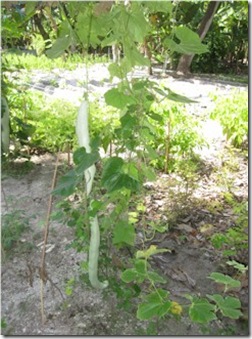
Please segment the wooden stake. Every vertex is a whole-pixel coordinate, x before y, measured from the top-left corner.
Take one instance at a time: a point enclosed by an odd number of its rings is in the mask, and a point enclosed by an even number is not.
[[[43,294],[44,285],[47,281],[47,273],[45,267],[46,248],[49,231],[49,226],[50,218],[52,207],[52,200],[53,198],[51,192],[50,194],[48,204],[48,208],[45,226],[44,231],[44,240],[41,259],[41,265],[39,271],[41,283],[41,291],[40,295],[41,301],[41,310],[42,322],[44,325],[46,318],[45,319],[44,307],[44,292]],[[58,153],[53,176],[51,190],[55,188],[57,172],[59,159],[59,153]]]

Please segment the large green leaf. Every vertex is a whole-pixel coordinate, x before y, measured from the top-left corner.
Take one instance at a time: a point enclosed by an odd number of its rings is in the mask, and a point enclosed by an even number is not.
[[[135,44],[136,43],[132,43],[132,39],[131,41],[129,37],[125,38],[123,44],[125,58],[126,58],[133,68],[133,66],[150,66],[150,60],[142,55]]]
[[[103,15],[99,17],[93,16],[92,13],[91,8],[86,8],[85,12],[80,12],[77,18],[76,29],[79,38],[84,46],[93,45],[91,46],[96,47],[101,42],[99,37],[102,36],[106,35],[106,21],[104,21],[104,15]]]
[[[163,96],[168,99],[176,102],[187,103],[195,103],[198,102],[187,97],[176,93],[171,90],[167,87],[163,86],[163,88],[160,88],[156,86],[153,87],[156,92],[162,96]]]
[[[97,152],[87,153],[84,147],[80,147],[74,152],[73,157],[74,162],[76,165],[76,166],[75,170],[77,174],[83,174],[85,170],[92,166],[95,162],[99,160],[99,153]]]
[[[168,297],[168,293],[163,293],[166,291],[159,289],[158,290],[146,296],[145,300],[143,303],[139,304],[137,312],[137,318],[141,320],[147,320],[153,317],[161,317],[168,313],[171,307],[172,303],[171,301],[164,299]]]
[[[46,51],[46,55],[51,59],[60,57],[70,45],[71,41],[71,37],[68,35],[57,39],[51,48]]]
[[[208,300],[203,298],[202,299],[198,298],[192,298],[192,303],[189,309],[189,315],[192,321],[196,322],[197,323],[207,323],[211,321],[216,319],[215,310],[215,306],[208,302]]]
[[[225,275],[221,273],[217,272],[214,272],[210,274],[209,278],[213,280],[217,283],[223,284],[226,285],[227,288],[235,288],[240,287],[241,284],[240,281],[234,279],[227,275]]]
[[[162,12],[167,13],[171,13],[173,8],[172,2],[170,1],[164,0],[161,0],[157,1],[144,1],[141,3],[145,5],[144,6],[148,8],[151,13]]]
[[[174,92],[169,89],[169,92],[167,96],[165,97],[168,99],[176,102],[185,103],[195,103],[198,101],[192,100],[190,99],[185,96],[178,94]]]
[[[161,276],[157,273],[153,271],[149,272],[148,273],[148,278],[154,283],[165,283],[167,282],[166,279]]]
[[[146,278],[147,269],[146,266],[146,262],[143,260],[136,260],[134,264],[135,264],[135,267],[128,269],[127,269],[122,273],[121,278],[124,282],[129,283],[134,281],[138,283],[142,283]]]
[[[71,170],[65,175],[60,178],[58,183],[56,187],[52,192],[52,194],[56,195],[60,195],[66,197],[74,193],[76,186],[82,181],[83,177],[84,176],[77,175],[75,171],[73,170]]]
[[[108,67],[108,69],[112,78],[114,77],[118,77],[119,79],[123,79],[128,73],[129,72],[131,71],[132,67],[131,65],[125,57],[121,62],[121,64],[119,65],[116,63],[111,63]]]
[[[180,41],[179,45],[178,43],[177,43],[173,40],[169,38],[165,39],[164,44],[164,45],[172,51],[174,51],[183,54],[200,54],[208,52],[208,49],[206,45],[202,44],[199,35],[187,27],[177,27],[173,30],[176,36]]]
[[[124,164],[124,162],[122,158],[118,157],[112,157],[108,159],[105,164],[104,167],[102,175],[102,180],[101,178],[102,184],[104,184],[110,180],[111,176],[118,174],[116,173],[121,173],[122,168]]]
[[[122,271],[121,277],[122,281],[126,282],[124,283],[129,283],[137,280],[138,276],[139,276],[135,269],[136,268],[131,268],[133,269],[128,269],[123,272]]]
[[[107,104],[117,108],[121,109],[125,108],[128,104],[132,104],[135,103],[135,99],[131,96],[119,91],[117,88],[113,88],[106,92],[104,96],[105,97],[105,101]]]
[[[135,241],[135,230],[132,224],[130,224],[126,221],[124,220],[120,220],[116,225],[113,232],[113,243],[114,245],[121,244],[127,244],[133,246]]]
[[[156,245],[151,245],[148,249],[144,250],[141,250],[137,251],[136,256],[136,258],[144,258],[148,259],[153,255],[160,253],[171,252],[171,250],[167,249],[159,248],[158,249]]]
[[[136,191],[139,187],[139,183],[137,180],[133,179],[130,175],[125,173],[125,167],[127,170],[127,166],[123,167],[124,166],[124,162],[122,158],[118,157],[113,157],[109,159],[108,159],[104,167],[102,178],[101,182],[109,192],[114,192],[112,191],[123,189],[121,188],[126,188],[132,191]]]
[[[143,11],[142,11],[138,2],[132,2],[132,10],[129,16],[129,18],[127,24],[128,30],[133,41],[138,42],[143,42],[144,39],[148,32],[149,28],[149,26],[145,18]]]
[[[38,1],[27,1],[25,4],[25,14],[26,16],[30,16],[30,15],[35,13],[36,8],[38,4]]]
[[[232,297],[228,296],[224,298],[220,295],[216,294],[214,295],[207,295],[208,298],[216,302],[217,305],[220,310],[224,316],[228,317],[232,319],[238,319],[242,314],[240,310],[239,309],[241,308],[241,304],[240,300],[234,297]]]
[[[95,163],[99,158],[99,152],[87,153],[84,147],[82,147],[77,149],[74,153],[73,157],[75,165],[76,165],[74,169],[70,171],[60,178],[57,186],[53,191],[52,193],[56,195],[67,196],[71,195],[75,190],[76,186],[83,180],[84,172],[87,169]]]

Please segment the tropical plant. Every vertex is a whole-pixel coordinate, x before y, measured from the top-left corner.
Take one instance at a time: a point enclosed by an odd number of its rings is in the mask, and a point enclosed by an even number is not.
[[[248,139],[248,95],[246,91],[242,91],[240,92],[234,91],[231,95],[226,98],[221,98],[216,95],[214,99],[216,103],[215,109],[211,113],[210,118],[219,120],[223,128],[223,131],[226,136],[235,147],[241,147],[246,144],[246,142]]]

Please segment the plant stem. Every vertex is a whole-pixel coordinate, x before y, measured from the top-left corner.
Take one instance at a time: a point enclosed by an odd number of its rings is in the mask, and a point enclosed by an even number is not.
[[[41,286],[41,296],[40,294],[41,300],[41,309],[42,323],[44,324],[45,320],[44,307],[44,302],[43,291],[44,283],[46,283],[47,279],[47,273],[45,267],[46,248],[49,231],[49,224],[52,207],[52,194],[50,193],[48,204],[48,208],[45,226],[44,233],[44,240],[41,259],[41,264],[39,272],[40,272]],[[51,191],[55,188],[57,172],[59,159],[59,152],[58,152],[52,182]]]
[[[165,170],[164,168],[166,175],[168,172],[168,167],[170,152],[170,141],[171,125],[171,119],[169,116],[167,124],[167,134],[166,141],[165,158]]]

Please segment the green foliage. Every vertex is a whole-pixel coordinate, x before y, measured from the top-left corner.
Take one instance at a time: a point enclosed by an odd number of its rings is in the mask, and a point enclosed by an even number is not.
[[[246,266],[242,264],[237,262],[238,261],[232,260],[231,261],[227,261],[226,263],[231,266],[235,268],[240,272],[243,274],[244,273],[247,271],[248,271],[248,266]]]
[[[187,27],[178,27],[174,28],[173,32],[180,41],[179,45],[175,41],[169,38],[167,38],[164,42],[165,46],[171,50],[173,52],[177,52],[183,54],[200,54],[205,53],[209,50],[208,49],[206,45],[202,44],[200,38],[197,33],[194,32]]]
[[[228,317],[232,319],[238,319],[242,314],[240,310],[241,306],[240,300],[234,297],[232,297],[228,296],[224,298],[220,295],[215,294],[213,295],[208,295],[207,297],[215,302],[218,308],[224,316]]]
[[[232,206],[235,214],[238,216],[236,222],[234,226],[227,229],[226,233],[216,233],[211,237],[211,241],[214,247],[223,251],[224,256],[236,255],[238,250],[243,249],[248,249],[248,207],[247,202],[237,203],[232,201]]]
[[[22,234],[29,229],[29,218],[25,216],[24,211],[22,210],[13,210],[2,215],[2,221],[1,240],[2,248],[4,252],[4,253],[9,254],[10,252],[20,239]]]
[[[49,101],[42,93],[35,93],[29,90],[25,91],[11,90],[8,95],[10,111],[11,138],[14,138],[15,143],[27,144],[31,147],[48,150],[53,152],[74,144],[73,136],[75,132],[75,119],[77,112],[76,107],[68,102],[62,102],[62,100]]]
[[[3,318],[1,318],[1,329],[3,329],[7,328],[7,323],[5,319]]]
[[[240,281],[233,279],[230,276],[222,274],[223,273],[214,272],[210,274],[209,278],[213,280],[217,283],[224,284],[225,286],[225,293],[228,289],[233,288],[240,287],[241,284]]]
[[[86,153],[85,147],[81,147],[76,150],[73,155],[73,159],[76,166],[72,170],[68,171],[65,175],[60,178],[57,187],[53,190],[53,194],[62,196],[66,197],[74,193],[78,185],[83,181],[84,171],[94,164],[99,158],[99,154],[96,152],[90,153]]]
[[[215,97],[216,105],[215,109],[211,113],[210,117],[213,119],[219,120],[223,128],[224,133],[230,141],[235,147],[241,147],[248,139],[248,95],[246,91],[240,92],[234,92],[229,97],[224,99],[219,97]]]
[[[228,2],[222,2],[214,17],[213,22],[204,40],[209,49],[209,52],[195,57],[192,66],[193,71],[209,73],[223,73],[247,74],[248,62],[248,1],[236,1],[232,3]]]
[[[67,101],[61,99],[51,100],[41,93],[28,90],[22,90],[9,88],[8,93],[8,98],[10,113],[11,138],[15,141],[16,147],[18,152],[19,143],[28,145],[31,147],[54,152],[58,150],[70,149],[76,144],[75,129],[75,122],[77,114],[77,107]],[[90,133],[93,140],[99,137],[99,141],[106,152],[110,142],[114,139],[113,127],[118,125],[117,112],[112,109],[106,109],[101,106],[97,100],[90,105],[91,114],[90,119],[91,130]],[[103,116],[101,117],[101,111]]]
[[[75,70],[78,66],[83,64],[92,65],[96,63],[100,63],[107,62],[108,60],[107,56],[101,56],[93,55],[83,56],[77,53],[71,54],[64,58],[62,57],[51,59],[44,55],[37,56],[29,54],[23,54],[17,50],[14,50],[12,53],[8,51],[4,53],[7,62],[9,62],[12,66],[16,66],[20,68],[23,68],[27,70],[39,70],[37,69],[46,70],[52,70],[56,68],[61,69],[71,70]],[[40,47],[38,45],[37,49]]]
[[[113,244],[116,245],[127,244],[133,246],[135,242],[135,230],[133,225],[129,223],[125,220],[120,220],[115,226],[113,233]]]
[[[157,289],[156,291],[146,296],[145,295],[144,302],[138,305],[137,317],[141,320],[147,320],[153,317],[157,317],[160,318],[166,315],[169,311],[171,309],[172,303],[168,298],[169,294],[170,293],[162,289]]]
[[[104,168],[102,177],[101,182],[108,191],[108,192],[112,192],[124,188],[134,191],[138,189],[139,185],[139,181],[138,172],[136,167],[134,163],[130,163],[126,164],[122,158],[118,157],[112,157],[106,161]]]
[[[65,287],[65,292],[67,296],[71,296],[73,292],[74,287],[76,283],[75,278],[72,278],[68,280]]]
[[[198,323],[207,323],[209,322],[217,319],[215,312],[215,308],[214,305],[210,304],[207,299],[195,297],[187,296],[191,301],[191,305],[189,309],[189,315],[192,321]]]
[[[194,149],[197,147],[202,147],[207,144],[198,131],[199,123],[195,117],[187,114],[183,105],[179,103],[175,105],[167,100],[165,100],[160,103],[154,103],[151,108],[151,112],[159,116],[161,120],[155,118],[153,124],[153,116],[150,114],[150,122],[154,125],[156,132],[156,137],[150,144],[159,150],[160,157],[151,161],[152,164],[163,169],[167,166],[168,171],[172,171],[187,167],[187,162],[191,167],[195,158],[194,153]]]

